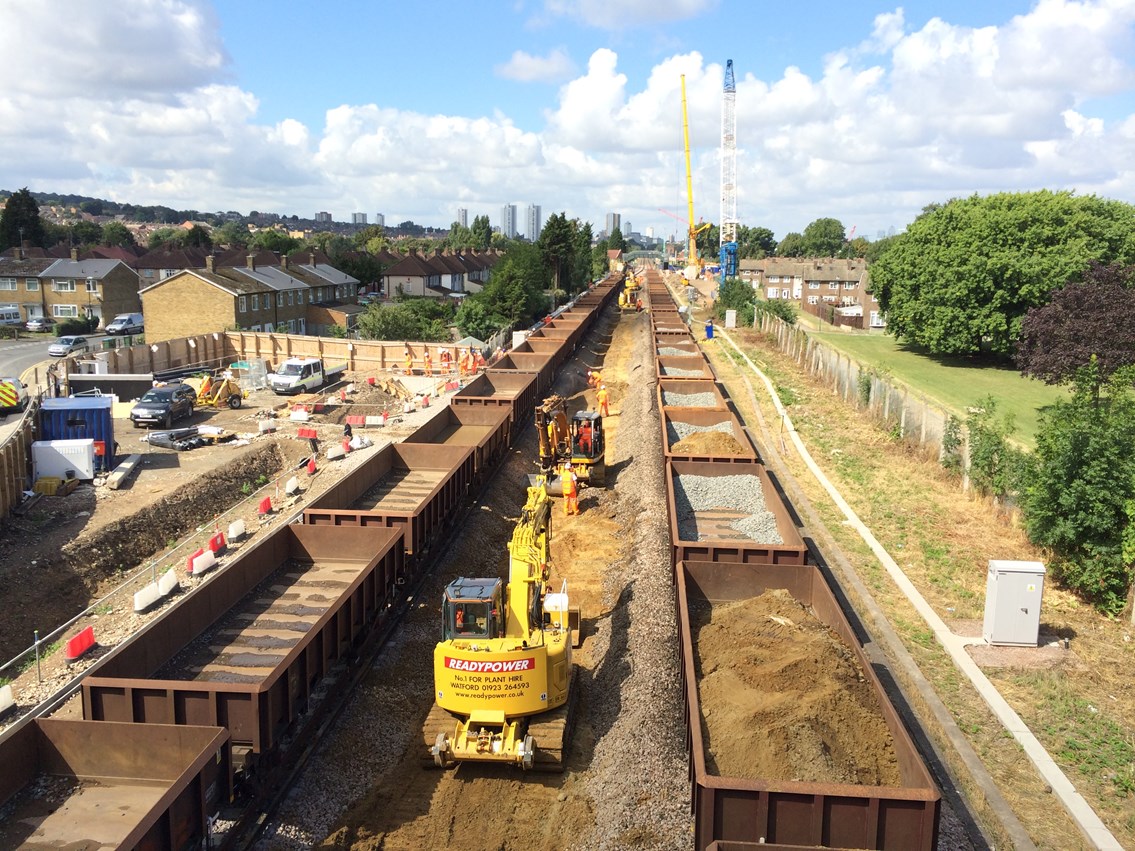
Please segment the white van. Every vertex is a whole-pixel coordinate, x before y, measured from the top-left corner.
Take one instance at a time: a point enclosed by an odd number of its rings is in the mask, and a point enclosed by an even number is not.
[[[125,335],[139,334],[144,330],[143,315],[140,313],[126,313],[118,315],[109,323],[105,327],[105,333],[112,335],[120,334]]]

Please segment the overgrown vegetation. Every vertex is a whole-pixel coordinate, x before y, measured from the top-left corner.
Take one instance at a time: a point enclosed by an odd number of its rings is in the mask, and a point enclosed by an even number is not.
[[[394,303],[385,305],[373,304],[358,318],[358,330],[360,338],[374,340],[408,340],[428,342],[447,342],[452,339],[449,327],[454,320],[456,311],[452,305],[439,299],[424,297],[403,297],[398,298]]]
[[[996,400],[991,396],[985,398],[968,416],[966,422],[969,438],[970,480],[979,493],[999,499],[1003,499],[1017,492],[1021,484],[1021,475],[1024,464],[1024,455],[1009,445],[1008,439],[1015,429],[1012,415],[998,415]]]
[[[462,333],[484,340],[499,330],[505,328],[515,328],[533,324],[538,318],[546,314],[550,306],[550,300],[545,292],[550,282],[550,276],[539,247],[530,244],[513,243],[503,258],[494,268],[488,282],[482,291],[466,298],[457,312],[455,322]]]

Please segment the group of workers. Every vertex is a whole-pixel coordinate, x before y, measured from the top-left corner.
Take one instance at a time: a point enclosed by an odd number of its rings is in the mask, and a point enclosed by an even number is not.
[[[472,348],[460,350],[457,363],[460,376],[472,375],[487,365],[483,355],[479,350]],[[453,355],[449,349],[442,349],[439,358],[440,373],[447,376],[453,369]],[[433,357],[429,349],[425,347],[423,355],[423,370],[425,375],[430,376],[434,375]],[[408,346],[404,352],[404,370],[407,375],[412,374],[414,365],[414,357]]]
[[[597,409],[600,414],[605,417],[609,416],[609,393],[603,382],[600,370],[587,370],[588,385],[596,389],[596,393]]]

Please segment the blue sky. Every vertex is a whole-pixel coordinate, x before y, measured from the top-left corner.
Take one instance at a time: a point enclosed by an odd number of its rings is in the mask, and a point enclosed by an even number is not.
[[[428,3],[231,0],[0,1],[0,30],[8,34],[9,59],[0,70],[0,188],[68,192],[205,210],[256,209],[309,216],[326,209],[341,221],[357,211],[445,227],[461,206],[499,222],[501,205],[534,203],[599,225],[608,211],[661,236],[683,228],[658,208],[686,214],[679,77],[687,74],[697,217],[719,219],[721,75],[725,59],[733,59],[738,81],[738,213],[743,224],[770,227],[778,237],[830,215],[869,237],[904,227],[927,204],[974,193],[1062,188],[1135,202],[1135,177],[1130,154],[1135,133],[1135,0],[1035,0],[763,3],[756,0],[440,0]]]

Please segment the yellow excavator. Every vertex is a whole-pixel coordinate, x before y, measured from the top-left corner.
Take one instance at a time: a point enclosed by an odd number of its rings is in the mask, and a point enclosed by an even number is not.
[[[241,407],[243,401],[248,395],[247,391],[243,391],[238,381],[233,377],[231,373],[226,371],[218,375],[206,376],[202,378],[187,378],[184,382],[193,387],[197,395],[196,404],[201,407],[212,407],[219,408],[227,406],[232,409],[237,409]]]
[[[560,472],[564,464],[570,463],[580,485],[603,486],[605,482],[605,437],[602,417],[598,412],[579,411],[569,417],[567,410],[567,400],[557,394],[544,399],[535,411],[535,423],[539,440],[539,460],[540,474],[529,476],[530,485],[534,486],[538,478],[543,477],[548,494],[562,497],[562,484]]]
[[[504,763],[527,769],[562,771],[576,693],[572,648],[580,643],[580,612],[570,608],[565,580],[555,592],[549,590],[549,550],[552,504],[542,483],[528,489],[526,502],[509,544],[509,568],[507,585],[499,578],[457,578],[445,588],[442,606],[442,640],[434,650],[435,704],[423,728],[424,764],[445,768],[464,762]]]
[[[623,289],[619,294],[618,299],[620,310],[635,310],[640,290],[640,285],[633,269],[628,266]]]

